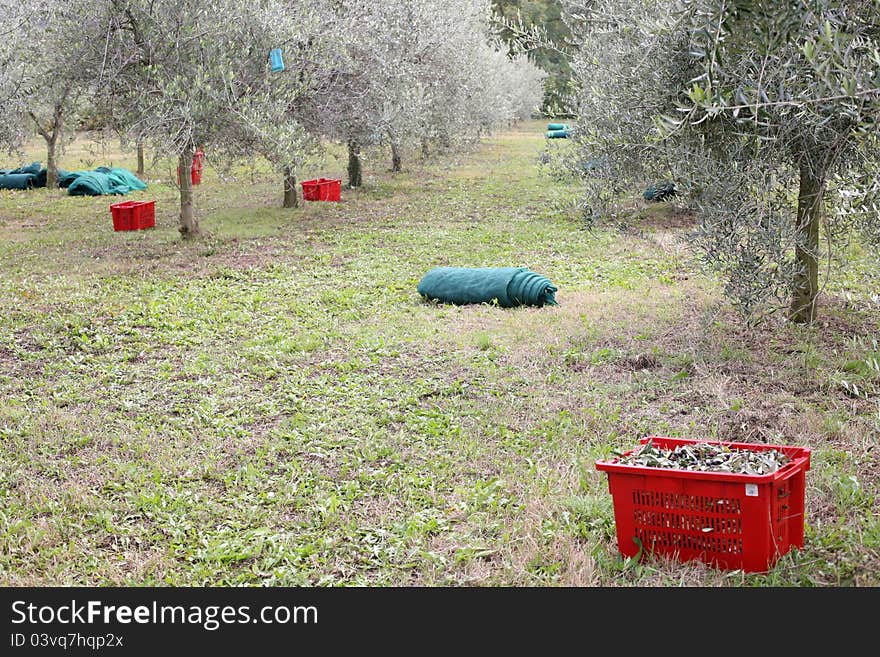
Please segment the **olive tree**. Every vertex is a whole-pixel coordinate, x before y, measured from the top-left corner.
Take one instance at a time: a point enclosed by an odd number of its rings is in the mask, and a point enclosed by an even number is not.
[[[863,173],[867,164],[877,161],[876,138],[880,129],[880,4],[875,0],[831,0],[708,2],[685,1],[682,16],[687,21],[690,50],[701,71],[681,106],[683,116],[667,123],[663,134],[674,134],[680,124],[693,136],[706,138],[741,161],[749,161],[748,178],[758,193],[755,202],[737,204],[748,211],[739,215],[760,226],[759,233],[774,235],[773,218],[782,215],[794,256],[769,263],[791,287],[789,318],[800,323],[815,320],[819,281],[820,231],[832,236],[838,229],[826,207],[836,204],[840,196],[865,190]],[[736,232],[743,219],[730,225],[709,215],[703,225],[702,240],[712,246]],[[714,202],[712,206],[728,211],[730,203]],[[759,256],[759,247],[744,255]]]
[[[446,23],[451,19],[449,6],[434,0],[391,0],[382,4],[363,0],[352,0],[341,4],[334,3],[331,22],[340,38],[337,44],[340,50],[333,66],[333,84],[326,88],[333,110],[323,114],[321,124],[316,126],[323,136],[346,143],[348,153],[348,183],[351,188],[361,186],[363,173],[363,151],[366,147],[389,143],[392,149],[392,170],[401,168],[401,139],[418,139],[424,113],[427,87],[439,74],[434,64],[435,51],[443,45]]]
[[[209,149],[213,157],[231,160],[267,151],[283,166],[293,164],[302,131],[271,110],[285,107],[292,85],[272,75],[269,62],[269,51],[283,42],[287,25],[275,23],[280,12],[274,2],[249,3],[238,0],[111,0],[111,37],[107,40],[114,70],[106,90],[114,122],[125,127],[132,141],[151,144],[156,152],[177,157],[181,209],[179,230],[184,238],[199,234],[199,225],[193,210],[193,191],[189,174],[196,149]],[[270,99],[276,104],[272,108],[265,105]]]
[[[661,4],[639,0],[566,0],[567,17],[580,49],[573,64],[578,83],[579,157],[567,164],[587,181],[589,210],[598,214],[635,186],[662,176],[676,180],[681,195],[698,210],[700,222],[694,240],[706,261],[726,275],[728,294],[749,316],[786,307],[792,321],[809,322],[815,318],[819,284],[820,235],[832,236],[855,223],[877,236],[876,182],[878,121],[880,102],[878,39],[880,35],[880,4],[875,0],[671,0]]]
[[[271,31],[270,45],[281,52],[283,69],[271,72],[262,86],[254,88],[245,100],[247,111],[242,113],[255,137],[255,150],[273,164],[282,176],[283,208],[298,208],[297,173],[307,155],[320,151],[322,146],[320,139],[324,125],[335,110],[330,103],[340,95],[339,61],[344,58],[345,28],[337,29],[332,25],[335,17],[331,3],[325,0],[263,2],[263,18]]]
[[[675,29],[676,19],[667,11],[658,11],[656,3],[645,0],[572,0],[565,2],[565,16],[577,48],[571,64],[576,87],[570,110],[577,118],[573,139],[578,144],[577,157],[552,162],[568,173],[581,177],[585,184],[584,211],[587,219],[592,221],[614,213],[618,199],[632,192],[633,187],[664,173],[669,161],[667,145],[655,137],[655,118],[676,106],[681,90],[698,71],[688,57],[684,31]]]
[[[62,3],[43,3],[30,0],[2,7],[14,18],[10,33],[4,40],[4,79],[7,85],[14,84],[14,101],[7,105],[20,110],[12,113],[3,112],[7,141],[20,141],[27,128],[20,122],[24,117],[45,141],[47,149],[47,188],[57,188],[57,151],[70,127],[75,128],[77,115],[84,106],[90,92],[102,74],[102,47],[107,26],[104,19],[106,3],[78,0]]]

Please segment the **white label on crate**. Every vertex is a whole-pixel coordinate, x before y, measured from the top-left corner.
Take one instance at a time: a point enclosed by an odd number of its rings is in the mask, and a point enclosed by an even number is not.
[[[745,492],[746,496],[752,497],[756,497],[759,495],[758,490],[758,486],[755,484],[745,484]]]

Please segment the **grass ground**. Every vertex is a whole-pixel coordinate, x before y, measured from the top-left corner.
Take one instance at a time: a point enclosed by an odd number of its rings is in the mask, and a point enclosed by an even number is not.
[[[853,246],[853,262],[824,297],[820,323],[811,328],[772,325],[748,329],[723,301],[720,284],[701,271],[678,238],[691,220],[664,207],[644,214],[636,229],[583,229],[569,207],[577,189],[543,178],[536,164],[544,142],[542,124],[528,123],[489,138],[473,152],[419,164],[395,176],[380,159],[369,160],[364,190],[343,190],[343,202],[282,211],[280,181],[264,172],[222,174],[209,161],[196,200],[205,237],[185,244],[177,233],[176,189],[167,183],[172,166],[159,162],[146,171],[150,187],[126,198],[157,200],[156,229],[114,234],[106,197],[71,197],[49,190],[0,194],[0,585],[276,585],[877,586],[880,582],[877,439],[880,434],[877,265]],[[806,543],[765,574],[719,571],[693,563],[622,560],[617,553],[612,499],[594,461],[652,434],[805,445],[814,451],[806,486]],[[429,267],[527,265],[558,285],[558,308],[445,307],[420,301],[415,286]],[[67,169],[110,164],[134,168],[133,158],[110,145],[79,141],[60,162]],[[342,175],[343,160],[331,157],[304,170],[304,177]]]

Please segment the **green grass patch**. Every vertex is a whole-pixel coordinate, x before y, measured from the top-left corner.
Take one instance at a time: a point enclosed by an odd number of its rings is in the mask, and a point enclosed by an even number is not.
[[[555,181],[541,173],[537,158],[545,144],[543,123],[531,122],[494,135],[467,153],[404,161],[405,173],[390,175],[379,151],[369,159],[364,190],[342,190],[342,202],[281,210],[281,183],[267,165],[220,170],[209,161],[195,198],[204,236],[184,243],[177,232],[177,198],[166,161],[147,168],[148,189],[127,198],[157,200],[157,228],[137,233],[113,233],[107,198],[72,197],[46,190],[0,193],[0,582],[7,585],[840,585],[878,585],[877,474],[873,451],[880,429],[877,318],[864,310],[876,288],[868,250],[852,249],[853,271],[827,297],[826,322],[807,330],[780,325],[748,328],[722,299],[718,282],[704,276],[675,238],[686,228],[668,208],[639,210],[640,231],[583,230],[572,204],[579,192],[574,181]],[[619,558],[607,481],[592,464],[650,433],[804,445],[814,448],[814,466],[807,476],[807,543],[766,575],[744,575],[660,560],[637,563]],[[415,289],[422,274],[435,266],[528,266],[557,284],[559,307],[508,309],[423,303]],[[60,161],[63,166],[133,165],[133,154],[79,140]],[[308,165],[300,177],[344,177],[338,149]]]

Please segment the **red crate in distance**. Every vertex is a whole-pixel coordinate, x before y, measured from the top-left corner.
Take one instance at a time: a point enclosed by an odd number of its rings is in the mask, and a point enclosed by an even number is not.
[[[301,182],[303,193],[303,199],[309,201],[331,201],[336,202],[340,201],[341,195],[341,180],[337,179],[329,179],[321,178]]]
[[[795,547],[803,547],[805,475],[810,466],[810,448],[803,447],[696,440],[651,436],[640,440],[643,445],[649,440],[662,449],[708,442],[740,450],[760,451],[774,449],[789,457],[789,461],[775,472],[758,475],[639,466],[618,463],[616,459],[596,461],[596,470],[607,472],[609,489],[612,496],[619,552],[626,557],[664,555],[680,561],[695,560],[726,570],[742,569],[746,572],[766,572],[782,556]]]
[[[201,182],[205,156],[203,150],[197,150],[194,154],[190,170],[191,174],[191,185],[199,185]],[[180,185],[180,167],[178,167],[177,176],[177,184]]]
[[[115,231],[139,230],[155,226],[155,201],[128,201],[117,203],[110,206]]]
[[[197,185],[201,183],[202,173],[204,162],[204,152],[200,149],[195,152],[191,169],[191,181],[193,185]]]

